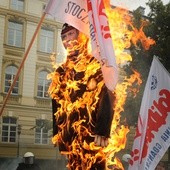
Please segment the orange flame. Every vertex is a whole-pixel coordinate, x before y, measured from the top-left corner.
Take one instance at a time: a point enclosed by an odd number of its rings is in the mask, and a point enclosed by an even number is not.
[[[114,118],[112,122],[111,137],[109,143],[109,144],[104,150],[105,153],[107,153],[107,164],[109,168],[109,165],[113,165],[120,169],[123,169],[122,164],[119,162],[118,165],[116,160],[119,159],[115,157],[114,161],[112,161],[113,158],[115,154],[125,148],[127,139],[126,137],[129,130],[127,126],[121,125],[120,124],[121,112],[125,110],[124,109],[123,107],[125,103],[127,96],[127,89],[133,85],[133,84],[137,84],[139,86],[142,82],[140,78],[140,74],[138,72],[134,71],[134,74],[131,75],[129,79],[125,77],[123,82],[118,84],[116,88],[116,104],[114,108],[115,112],[114,114]],[[137,88],[132,91],[134,92],[138,92]],[[135,95],[137,93],[133,94]]]
[[[72,166],[77,170],[81,167],[82,170],[90,170],[91,165],[95,163],[97,159],[98,160],[106,160],[107,164],[106,170],[108,170],[113,168],[124,169],[119,159],[114,155],[125,148],[127,139],[126,137],[129,130],[127,126],[120,124],[121,112],[124,111],[124,105],[126,101],[127,95],[127,89],[134,93],[134,97],[139,90],[139,87],[142,82],[140,75],[137,71],[133,70],[134,73],[128,78],[124,76],[122,79],[122,81],[117,84],[115,92],[116,94],[116,103],[113,109],[115,111],[111,129],[111,133],[109,141],[109,145],[105,148],[98,147],[92,142],[89,144],[82,140],[83,136],[92,135],[89,130],[83,125],[84,119],[80,119],[72,124],[72,128],[79,134],[77,138],[74,139],[70,146],[66,143],[67,147],[72,147],[71,153],[67,152],[61,152],[69,156],[69,159],[73,159],[73,155],[79,155],[82,161],[81,165],[68,164],[67,166],[70,170]],[[149,49],[149,47],[155,43],[153,39],[147,38],[143,31],[144,24],[138,31],[132,24],[132,19],[127,10],[121,9],[116,8],[112,9],[109,4],[109,0],[104,1],[111,31],[111,33],[115,51],[117,64],[120,65],[125,64],[132,61],[132,57],[127,50],[131,45],[131,41],[135,46],[139,40],[145,49]],[[81,108],[87,107],[88,114],[89,118],[89,123],[93,125],[90,112],[94,110],[99,99],[97,96],[100,93],[103,83],[104,82],[97,84],[97,88],[93,91],[88,91],[84,93],[83,101],[81,98],[75,102],[71,103],[69,98],[70,90],[63,91],[63,95],[66,101],[60,100],[61,107],[57,112],[56,117],[63,113],[67,114],[68,116],[67,122],[69,122],[69,116],[72,111]],[[90,64],[85,64],[84,60],[87,60],[89,54],[84,50],[83,55],[78,55],[78,61],[76,64],[70,61],[65,64],[67,67],[69,73],[69,68],[74,68],[77,72],[86,71],[86,75],[81,82],[87,83],[87,81],[91,74],[92,70],[96,70],[100,67],[99,63],[93,62]],[[49,75],[49,78],[52,78],[53,81],[50,86],[49,89],[52,98],[58,99],[58,96],[54,94],[62,87],[62,85],[59,79],[58,73],[54,72]],[[82,43],[77,43],[75,48],[81,49],[85,50],[83,45],[88,43],[88,39],[84,35],[80,35],[78,41]],[[79,89],[78,85],[79,81],[70,81],[62,83],[66,85],[66,89],[71,89],[75,91]],[[67,125],[65,121],[60,125],[63,130],[62,132],[53,137],[52,142],[55,144],[62,139],[61,137],[64,130]],[[88,150],[97,151],[97,153],[93,154],[85,153],[80,149],[82,144],[84,148]],[[135,84],[135,89],[130,87]],[[91,100],[95,97],[95,102]],[[78,116],[80,117],[80,112]],[[129,31],[129,27],[131,28]],[[54,61],[52,60],[54,65]]]

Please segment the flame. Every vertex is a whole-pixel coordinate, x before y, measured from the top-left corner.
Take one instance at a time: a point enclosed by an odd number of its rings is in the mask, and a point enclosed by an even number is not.
[[[90,170],[91,166],[97,162],[95,161],[106,161],[106,170],[117,168],[123,170],[123,166],[121,161],[114,155],[126,147],[127,135],[129,131],[128,127],[120,124],[121,112],[125,111],[124,110],[124,105],[126,101],[127,97],[127,90],[136,95],[142,82],[140,75],[136,70],[133,70],[133,74],[129,77],[124,76],[122,81],[117,84],[115,92],[116,94],[116,101],[114,107],[114,117],[112,122],[110,139],[109,140],[109,144],[107,147],[103,148],[96,146],[92,140],[89,144],[83,140],[83,136],[93,136],[84,124],[85,121],[88,121],[83,117],[82,119],[80,110],[85,107],[87,108],[88,116],[89,117],[88,122],[90,125],[94,126],[91,116],[91,112],[94,110],[99,99],[98,96],[102,88],[103,82],[98,83],[96,88],[92,91],[88,91],[84,93],[83,100],[80,98],[74,102],[70,102],[69,95],[73,92],[79,90],[78,84],[81,83],[76,80],[60,82],[60,75],[56,72],[51,73],[48,78],[50,78],[53,80],[49,88],[50,93],[52,98],[58,100],[61,106],[56,113],[56,117],[62,115],[67,114],[67,120],[63,122],[60,126],[61,132],[56,135],[52,138],[52,142],[56,144],[62,140],[62,136],[64,133],[65,127],[69,129],[71,126],[78,135],[76,136],[71,144],[65,143],[66,147],[71,148],[69,152],[63,150],[62,154],[68,155],[68,159],[73,161],[67,165],[68,169],[75,169]],[[132,23],[132,17],[127,10],[118,8],[111,8],[108,0],[104,1],[109,22],[116,58],[117,64],[120,65],[125,64],[132,61],[132,58],[127,49],[131,46],[131,42],[137,46],[137,42],[140,41],[144,48],[148,50],[150,46],[156,42],[150,38],[146,37],[143,31],[143,27],[144,27],[146,23],[142,24],[140,29],[135,28]],[[66,73],[69,78],[70,74],[69,71],[74,68],[76,72],[86,71],[86,76],[80,82],[86,84],[89,77],[95,73],[100,67],[99,63],[95,61],[88,64],[90,60],[90,56],[84,47],[89,43],[88,39],[83,34],[81,35],[80,33],[78,42],[72,42],[76,45],[74,50],[71,48],[68,49],[68,54],[78,49],[81,50],[81,54],[77,58],[77,62],[70,61],[65,63],[65,65],[68,69]],[[72,118],[71,114],[74,110],[78,111],[77,119],[74,123],[70,125],[69,123]],[[61,91],[63,96],[65,100],[59,100],[59,97],[56,95],[59,90]],[[56,68],[55,61],[54,63],[55,54],[52,55],[52,60],[54,68]],[[91,153],[87,152],[88,153],[84,152],[81,148],[92,151]],[[76,159],[82,160],[80,164],[73,160]],[[64,90],[62,92],[62,86]]]
[[[117,162],[118,157],[117,159],[116,156],[113,162],[112,160],[114,156],[116,152],[117,153],[123,149],[124,149],[126,145],[127,137],[126,137],[129,131],[128,127],[124,125],[120,125],[121,112],[125,110],[124,109],[123,107],[125,103],[127,96],[127,89],[133,85],[134,84],[138,85],[139,87],[142,82],[140,78],[140,74],[136,71],[133,72],[135,73],[131,75],[130,78],[125,77],[123,82],[118,84],[116,88],[116,104],[114,108],[115,112],[114,114],[114,118],[112,122],[111,134],[111,138],[110,139],[109,144],[104,150],[104,151],[107,155],[107,164],[109,168],[109,165],[113,165],[120,169],[124,169],[120,161]],[[133,88],[134,96],[135,96],[139,89]]]

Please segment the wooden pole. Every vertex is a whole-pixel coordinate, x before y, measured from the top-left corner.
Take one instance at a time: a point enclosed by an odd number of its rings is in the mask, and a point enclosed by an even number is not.
[[[31,40],[25,53],[21,63],[19,67],[16,75],[13,81],[7,94],[4,100],[2,107],[0,111],[0,116],[2,115],[4,108],[6,105],[8,99],[12,91],[13,87],[14,87],[17,80],[21,71],[21,70],[23,67],[26,59],[32,46],[37,35],[39,30],[40,30],[42,23],[45,17],[46,13],[44,12],[41,18],[35,31]]]

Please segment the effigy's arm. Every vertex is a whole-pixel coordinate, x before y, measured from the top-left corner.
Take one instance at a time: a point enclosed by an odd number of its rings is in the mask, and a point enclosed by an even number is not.
[[[59,108],[58,104],[57,104],[55,99],[52,99],[52,112],[53,126],[53,136],[55,136],[58,132],[58,128],[56,120],[55,114],[57,111],[58,106]]]
[[[103,137],[109,138],[110,134],[111,126],[114,113],[113,106],[115,98],[115,97],[114,93],[109,90],[108,89],[106,86],[103,86],[103,87],[100,99],[98,112],[97,115],[97,119],[95,129],[95,134],[101,136],[105,136]]]

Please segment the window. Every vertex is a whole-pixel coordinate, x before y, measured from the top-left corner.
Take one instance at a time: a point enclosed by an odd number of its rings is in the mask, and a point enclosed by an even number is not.
[[[36,122],[35,137],[35,143],[38,144],[48,144],[48,134],[49,128],[48,126],[49,124],[47,120],[37,119]]]
[[[12,66],[7,66],[5,70],[5,83],[4,92],[6,92],[7,93],[14,79],[17,72],[17,68],[16,67],[11,65]],[[17,80],[14,87],[13,86],[12,94],[18,94],[19,84],[19,80]]]
[[[16,142],[17,126],[16,124],[17,120],[16,118],[8,117],[3,117],[2,124],[2,142],[9,142],[14,143]]]
[[[50,30],[45,29],[41,29],[40,36],[40,48],[39,48],[41,52],[44,52],[49,53],[53,52],[53,45],[54,41],[53,43],[54,39],[53,40],[54,36],[54,32]]]
[[[23,34],[22,36],[23,32],[22,34],[23,30],[23,24],[15,22],[9,21],[8,26],[8,45],[19,47],[22,47],[22,38]]]
[[[47,78],[48,72],[44,71],[40,71],[42,72],[39,72],[38,77],[38,82],[37,95],[38,97],[47,98],[49,97],[48,92],[48,90],[50,82],[51,81],[47,80]]]
[[[15,10],[22,11],[24,10],[24,0],[11,0],[10,7],[10,8]]]

